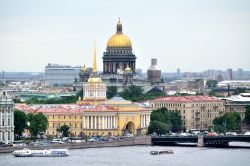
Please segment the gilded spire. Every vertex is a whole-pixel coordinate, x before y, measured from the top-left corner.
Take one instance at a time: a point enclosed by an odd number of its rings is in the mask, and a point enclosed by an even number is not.
[[[94,53],[93,66],[93,72],[97,72],[97,68],[96,59],[96,50],[95,41],[94,44]]]
[[[82,69],[84,71],[88,70],[87,69],[85,65],[85,63]]]

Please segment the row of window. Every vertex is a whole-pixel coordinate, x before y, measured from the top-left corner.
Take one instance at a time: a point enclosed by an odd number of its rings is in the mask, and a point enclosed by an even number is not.
[[[58,127],[58,128],[62,126],[60,125],[68,125],[67,123],[64,123],[60,124],[62,123],[57,123],[57,126],[56,123],[52,123],[52,126],[53,128]],[[78,126],[76,122],[75,124],[69,123],[69,127],[73,128],[72,127],[74,126],[76,129]],[[80,128],[83,128],[83,126],[81,122],[80,124]],[[48,123],[48,127],[51,127],[49,125]]]
[[[77,116],[75,115],[76,116],[70,115],[53,115],[51,116],[53,120],[54,119],[57,117],[58,119],[63,118],[61,119],[66,119],[67,116],[68,116],[69,119],[74,119],[72,118],[77,119]],[[47,116],[48,120],[50,117],[48,114]],[[80,119],[84,118],[82,117],[84,116],[80,116]]]
[[[6,132],[3,131],[2,134],[2,140],[6,140],[5,135]],[[7,131],[8,135],[7,133],[7,139],[10,140],[10,138],[11,132],[9,131]]]
[[[109,54],[119,54],[132,53],[132,51],[130,50],[110,50],[106,52]]]
[[[214,114],[209,114],[209,112],[206,116],[206,114],[196,115],[198,116],[192,115],[192,119],[199,118],[208,118],[209,119],[219,116],[219,114],[218,113]]]
[[[7,120],[7,123],[5,123],[5,119],[3,117],[2,122],[2,126],[6,126],[4,125],[10,126],[10,119]]]
[[[181,107],[185,108],[186,106],[185,104],[181,103],[152,103],[151,105],[153,108],[155,104],[155,107],[167,107],[165,108],[174,107]],[[223,103],[203,103],[199,104],[192,104],[192,107],[214,107],[223,106]]]
[[[207,112],[212,113],[216,112],[215,113],[219,112],[223,112],[225,110],[223,109],[204,109],[206,110],[201,109],[199,110],[192,110],[192,113],[196,112],[196,113],[200,112],[199,113],[205,112],[206,113]]]

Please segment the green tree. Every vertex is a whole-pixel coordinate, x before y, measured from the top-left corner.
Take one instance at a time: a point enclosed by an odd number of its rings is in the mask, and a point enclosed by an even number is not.
[[[77,92],[76,97],[77,100],[80,96],[82,99],[83,95],[83,88],[81,88],[81,90]]]
[[[149,126],[148,129],[148,133],[150,134],[154,133],[161,134],[165,134],[169,132],[170,128],[169,124],[164,123],[159,121],[154,121],[156,120],[152,121],[151,121]]]
[[[180,113],[176,111],[172,112],[170,114],[171,130],[173,132],[177,132],[181,131],[182,127],[182,121]]]
[[[26,116],[28,116],[28,120],[29,124],[28,128],[32,136],[36,136],[41,132],[45,132],[47,130],[48,126],[48,121],[46,116],[41,113],[36,114],[32,114],[30,113]]]
[[[217,80],[209,80],[206,82],[206,86],[209,88],[215,88],[216,87],[218,83]]]
[[[245,87],[241,88],[243,87],[239,87],[235,89],[233,93],[235,95],[237,95],[241,93],[245,93],[246,92],[246,88]]]
[[[239,113],[237,112],[228,112],[223,115],[218,117],[216,117],[213,121],[214,129],[216,132],[220,132],[233,131],[240,130],[241,128],[241,118]]]
[[[143,90],[141,86],[138,86],[133,85],[129,86],[123,90],[123,93],[122,91],[121,96],[125,99],[133,101],[139,101],[142,97],[143,99]]]
[[[67,125],[62,125],[59,129],[58,131],[62,133],[63,137],[68,137],[69,135],[69,126]]]
[[[216,96],[216,93],[214,89],[213,88],[210,92],[209,90],[209,96]]]
[[[250,105],[247,105],[245,109],[246,109],[244,122],[247,124],[250,124]]]
[[[113,97],[117,94],[117,86],[108,86],[107,89],[106,95],[108,99],[112,98]]]
[[[21,136],[23,132],[26,127],[27,119],[26,115],[23,111],[17,110],[15,110],[14,113],[14,124],[15,128],[14,130],[15,134],[18,134],[16,135]]]
[[[182,127],[182,121],[181,116],[179,112],[180,111],[170,111],[166,108],[165,107],[152,111],[151,116],[150,122],[158,121],[156,122],[161,122],[167,125],[170,128],[167,130],[170,130],[174,132],[178,132],[181,131]],[[151,131],[158,133],[156,134],[162,134],[160,133],[159,133],[154,129],[156,124],[154,123],[153,122],[154,126],[153,126]],[[151,122],[150,124],[151,126]],[[149,127],[151,127],[150,125]]]

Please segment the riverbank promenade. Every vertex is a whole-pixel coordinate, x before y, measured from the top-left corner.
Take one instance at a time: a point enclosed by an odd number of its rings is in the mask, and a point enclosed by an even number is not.
[[[93,142],[81,143],[71,143],[57,144],[53,144],[49,146],[35,146],[17,147],[12,147],[14,146],[6,147],[0,147],[0,153],[10,153],[14,151],[15,150],[26,148],[33,149],[40,149],[51,148],[51,149],[55,148],[59,148],[78,149],[92,148],[111,147],[127,146],[144,145],[151,145],[151,137],[149,136],[139,136],[141,137],[125,138],[127,139],[108,141]]]

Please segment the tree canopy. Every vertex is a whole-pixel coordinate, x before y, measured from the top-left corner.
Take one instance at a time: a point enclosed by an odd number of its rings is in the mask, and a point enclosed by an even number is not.
[[[245,110],[246,109],[244,122],[247,124],[250,124],[250,105],[246,106]]]
[[[218,83],[217,80],[207,80],[206,85],[208,88],[215,88],[216,87]]]
[[[27,117],[29,124],[28,128],[32,136],[36,136],[41,132],[45,132],[47,130],[48,126],[48,121],[46,116],[41,113],[36,114],[32,114],[30,113],[27,115],[28,119]]]
[[[239,113],[237,112],[228,112],[223,115],[218,117],[216,117],[213,121],[214,129],[215,131],[220,133],[229,131],[233,131],[240,130],[241,128],[241,118]]]
[[[150,122],[150,126],[148,128],[148,132],[150,133],[165,134],[169,132],[170,128],[169,124],[168,124],[158,121],[155,120],[155,121]]]
[[[26,127],[27,119],[26,115],[23,111],[17,110],[15,110],[14,113],[14,124],[15,128],[14,130],[15,134],[18,134],[16,135],[21,136],[23,132]]]
[[[151,133],[149,134],[156,132],[154,133],[161,134],[165,134],[170,131],[174,132],[178,132],[181,131],[182,123],[181,116],[179,112],[180,111],[170,111],[166,108],[159,108],[161,109],[154,110],[151,114],[151,120],[148,132]],[[165,133],[162,132],[164,131]]]
[[[113,97],[117,94],[117,86],[108,86],[107,88],[107,92],[106,93],[107,99],[109,99]]]
[[[234,90],[233,94],[236,95],[240,94],[241,93],[245,93],[246,92],[246,88],[244,87],[238,87]]]
[[[58,132],[59,130],[61,132],[63,137],[68,137],[69,133],[69,126],[67,125],[63,125],[59,128]]]
[[[143,92],[143,88],[140,86],[132,85],[130,86],[129,86],[123,90],[124,91],[119,94],[124,98],[124,99],[133,101],[134,102],[147,100],[151,100],[157,97],[161,96],[165,96],[164,92],[151,92],[144,94]]]
[[[141,99],[143,95],[143,90],[141,86],[138,86],[133,85],[129,86],[123,90],[123,93],[122,91],[121,96],[125,99],[133,101],[137,101]]]

